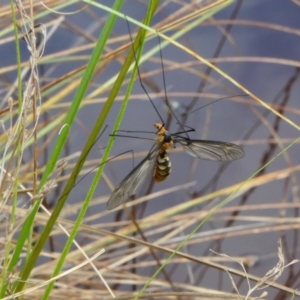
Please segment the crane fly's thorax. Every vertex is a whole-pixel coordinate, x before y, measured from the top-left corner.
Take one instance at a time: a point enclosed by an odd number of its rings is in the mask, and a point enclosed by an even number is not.
[[[171,135],[163,126],[163,125],[159,123],[155,123],[155,125],[154,125],[158,130],[157,134],[156,143],[158,145],[160,145],[160,149],[165,150],[166,150],[173,146],[174,143]]]

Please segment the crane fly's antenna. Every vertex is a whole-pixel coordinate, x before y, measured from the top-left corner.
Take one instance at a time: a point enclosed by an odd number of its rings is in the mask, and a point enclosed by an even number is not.
[[[149,95],[142,81],[140,71],[138,66],[138,62],[136,52],[134,48],[134,44],[132,39],[130,27],[129,22],[126,16],[125,16],[129,33],[130,38],[132,46],[132,49],[135,59],[137,71],[140,83],[141,86],[148,98],[156,112],[159,117],[160,120],[164,127],[164,122],[161,116],[158,111],[158,110],[154,104],[153,101]]]

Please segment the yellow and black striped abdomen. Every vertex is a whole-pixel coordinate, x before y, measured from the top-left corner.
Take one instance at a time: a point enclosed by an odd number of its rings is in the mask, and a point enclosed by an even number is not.
[[[172,170],[171,167],[171,163],[169,159],[167,151],[163,149],[159,149],[154,173],[154,178],[155,182],[161,182],[165,180],[170,174]]]

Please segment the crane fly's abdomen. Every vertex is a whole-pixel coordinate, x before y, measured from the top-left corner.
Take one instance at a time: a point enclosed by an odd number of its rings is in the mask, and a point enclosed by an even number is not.
[[[154,178],[155,182],[161,182],[167,179],[171,172],[172,171],[171,167],[171,163],[168,156],[167,151],[163,149],[159,149],[161,150],[158,150],[158,154],[155,169],[154,174]]]

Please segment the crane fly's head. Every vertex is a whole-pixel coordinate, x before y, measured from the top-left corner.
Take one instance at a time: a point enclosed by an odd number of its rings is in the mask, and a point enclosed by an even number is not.
[[[159,123],[156,123],[155,122],[154,127],[158,130],[157,135],[163,135],[166,131],[166,130],[163,125]]]

